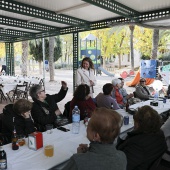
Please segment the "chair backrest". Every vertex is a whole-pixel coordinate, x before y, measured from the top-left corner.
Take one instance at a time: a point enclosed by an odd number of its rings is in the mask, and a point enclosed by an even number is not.
[[[24,85],[17,84],[15,91],[17,92],[18,91],[25,92],[27,88],[27,85],[22,84]]]
[[[148,170],[156,170],[160,163],[162,159],[162,155],[154,161],[153,162]]]
[[[71,101],[70,101],[65,104],[65,108],[63,113],[63,117],[64,116],[69,119],[70,118],[69,115],[70,109],[70,105]]]
[[[17,84],[16,88],[15,88],[12,98],[14,103],[14,100],[16,100],[20,98],[27,98],[27,95],[25,95],[27,92],[27,85],[23,85]]]
[[[133,94],[136,99],[137,97],[136,92],[134,90]]]
[[[44,80],[42,79],[40,79],[39,84],[40,85],[44,87],[45,90],[45,87]]]
[[[3,115],[4,114],[0,113],[0,133],[2,133],[2,119]]]
[[[28,88],[28,82],[25,81],[24,80],[23,85],[26,85]]]

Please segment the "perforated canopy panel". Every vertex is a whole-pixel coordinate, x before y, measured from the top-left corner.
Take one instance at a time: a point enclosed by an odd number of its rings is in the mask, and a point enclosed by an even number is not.
[[[140,23],[150,25],[165,26],[169,26],[170,8],[170,0],[116,0],[118,1],[110,0],[0,0],[0,41],[7,42],[14,42],[32,39],[57,35],[97,29],[106,28],[111,25],[116,23]]]

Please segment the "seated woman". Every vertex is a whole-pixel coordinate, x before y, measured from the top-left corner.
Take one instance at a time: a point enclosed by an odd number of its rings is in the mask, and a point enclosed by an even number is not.
[[[153,162],[163,155],[167,148],[165,138],[163,132],[160,130],[161,124],[160,116],[158,114],[152,107],[148,106],[144,106],[140,108],[139,108],[137,112],[134,116],[134,130],[130,132],[128,132],[127,137],[124,141],[122,141],[117,144],[117,148],[125,153],[127,158],[127,170],[148,170],[150,166],[151,166]]]
[[[2,123],[2,133],[7,135],[10,141],[11,141],[11,136],[15,125],[16,133],[19,135],[23,135],[28,136],[28,134],[35,132],[36,128],[34,127],[34,123],[32,119],[31,114],[30,112],[32,107],[32,103],[29,101],[24,99],[20,99],[13,104],[9,104],[5,106],[3,110]]]
[[[117,78],[118,79],[113,79],[112,81],[113,87],[112,96],[115,100],[116,98],[117,103],[118,103],[120,108],[123,108],[125,105],[123,101],[123,97],[119,90],[120,90],[121,86],[121,80]]]
[[[167,93],[167,97],[170,98],[170,84],[168,87]]]
[[[146,81],[144,78],[141,78],[138,85],[136,87],[135,93],[136,97],[140,99],[141,100],[149,100],[149,97],[151,97],[151,93],[148,87],[145,85]]]
[[[116,99],[112,98],[111,93],[112,95],[113,85],[110,83],[106,83],[103,87],[103,93],[99,93],[96,97],[95,99],[97,104],[97,107],[102,107],[111,108],[113,104],[113,109],[115,110],[120,109],[119,105],[117,103]]]
[[[69,116],[71,121],[72,119],[72,110],[73,110],[75,105],[77,105],[80,111],[80,120],[83,120],[85,115],[84,116],[85,111],[89,112],[91,113],[96,107],[96,106],[92,99],[90,95],[90,87],[86,84],[83,84],[79,85],[76,89],[74,93],[74,96],[72,100],[71,99],[70,107],[70,111]],[[90,113],[89,116],[90,118]]]
[[[33,102],[33,106],[31,110],[31,113],[36,125],[37,129],[42,132],[46,130],[45,127],[45,125],[49,124],[53,124],[54,127],[56,127],[60,124],[58,124],[58,120],[61,119],[62,115],[61,117],[62,114],[57,104],[59,102],[64,99],[67,93],[68,89],[67,84],[65,81],[61,81],[61,88],[59,92],[51,95],[45,93],[44,87],[38,84],[37,85],[33,85],[30,89],[30,95],[32,98]]]
[[[120,151],[117,151],[114,144],[113,143],[118,134],[119,134],[121,125],[121,116],[115,111],[110,109],[104,108],[96,108],[88,124],[87,129],[87,138],[89,139],[90,143],[89,147],[85,144],[80,144],[77,150],[77,154],[74,154],[70,159],[66,166],[62,169],[65,170],[79,170],[77,169],[86,170],[125,170],[126,168],[127,160],[126,162],[126,157],[124,153]]]
[[[168,148],[166,152],[163,156],[163,160],[168,161],[170,164],[170,116],[162,126],[161,128],[164,133],[166,140]]]

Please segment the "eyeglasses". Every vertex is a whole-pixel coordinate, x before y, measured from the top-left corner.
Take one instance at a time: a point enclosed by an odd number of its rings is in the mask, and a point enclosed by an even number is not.
[[[142,82],[147,82],[145,81],[139,81]]]

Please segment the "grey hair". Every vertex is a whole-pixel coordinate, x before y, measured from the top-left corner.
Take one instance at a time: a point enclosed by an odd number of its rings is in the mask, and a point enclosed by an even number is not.
[[[38,84],[39,85],[34,85],[30,88],[29,93],[33,100],[34,99],[38,99],[38,95],[37,94],[42,88],[42,86]]]
[[[121,84],[121,80],[117,78],[115,79],[113,79],[112,82],[113,86],[116,86],[117,84]]]

